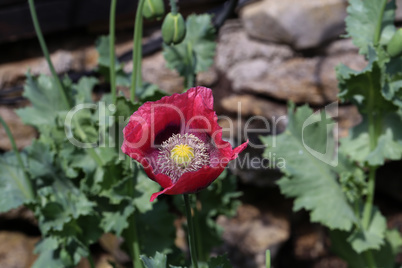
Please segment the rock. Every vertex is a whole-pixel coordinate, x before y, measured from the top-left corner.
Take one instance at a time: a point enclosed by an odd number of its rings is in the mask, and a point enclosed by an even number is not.
[[[274,256],[283,243],[289,238],[289,223],[287,219],[281,217],[277,217],[268,212],[260,210],[256,207],[251,205],[243,205],[238,208],[236,217],[229,219],[223,216],[218,217],[217,223],[222,226],[224,230],[223,235],[224,242],[229,249],[229,256],[238,267],[265,267],[265,252],[268,248],[271,252],[271,256]]]
[[[166,62],[163,56],[162,52],[157,52],[150,56],[144,58],[142,62],[142,74],[144,81],[158,85],[159,88],[171,94],[176,93],[181,93],[184,89],[183,85],[184,81],[175,70],[171,70],[166,67]],[[126,64],[124,70],[127,72],[131,72],[132,68],[132,62]]]
[[[402,0],[397,0],[396,5],[397,3],[397,8],[395,16],[395,20],[398,22],[402,21]]]
[[[21,233],[14,232],[0,231],[0,268],[27,268],[32,267],[32,265],[36,259],[36,255],[33,255],[33,251],[35,244],[39,241],[40,237],[29,237]]]
[[[328,256],[330,257],[324,257],[320,259],[313,264],[312,268],[347,268],[348,266],[346,262],[338,257]]]
[[[113,259],[120,263],[124,263],[130,261],[130,257],[121,249],[121,244],[123,243],[123,239],[118,237],[115,235],[111,233],[105,233],[100,237],[99,242],[102,247],[107,253],[113,257]]]
[[[215,63],[218,69],[223,72],[227,72],[227,69],[241,62],[253,59],[263,59],[271,64],[279,63],[294,56],[294,53],[288,46],[261,42],[250,38],[243,29],[239,20],[229,20],[224,24],[219,33],[219,40],[217,46]]]
[[[357,125],[361,122],[362,118],[360,113],[358,111],[357,107],[353,105],[347,105],[343,106],[339,106],[338,109],[338,114],[337,118],[333,118],[338,122],[338,134],[339,138],[347,137],[351,128]]]
[[[222,106],[227,112],[240,114],[242,117],[255,116],[262,116],[271,120],[274,120],[282,116],[286,115],[287,111],[286,105],[261,98],[252,95],[246,94],[248,95],[232,95],[220,100]]]
[[[349,39],[345,39],[334,42],[322,51],[322,55],[311,57],[304,57],[296,56],[287,46],[268,44],[249,39],[237,21],[232,21],[225,25],[221,31],[216,56],[216,68],[228,79],[230,88],[237,93],[242,94],[250,93],[259,94],[282,101],[290,100],[297,103],[307,102],[318,107],[337,100],[338,88],[338,83],[336,78],[335,67],[342,63],[355,70],[363,69],[367,63],[363,57],[358,52]]]
[[[253,59],[234,66],[228,71],[228,78],[232,81],[234,90],[238,92],[251,92],[255,94],[259,94],[285,101],[291,100],[296,103],[307,103],[320,106],[337,100],[338,88],[338,82],[336,78],[335,67],[341,63],[346,65],[353,69],[362,69],[366,64],[362,56],[354,53],[344,53],[339,55],[321,56],[310,58],[293,58],[282,63],[273,65],[260,59]],[[250,70],[256,70],[254,74],[250,76]]]
[[[347,1],[343,0],[311,0],[307,1],[289,0],[278,1],[274,0],[264,0],[244,6],[241,10],[240,13],[247,34],[254,38],[279,43],[285,43],[297,49],[304,49],[317,47],[329,40],[337,38],[340,34],[344,32],[345,26],[344,20],[346,16],[346,9]]]
[[[21,220],[25,220],[32,224],[33,226],[37,226],[37,220],[34,215],[33,211],[22,205],[22,206],[19,207],[14,209],[8,210],[10,211],[0,213],[0,220],[14,220],[18,219]]]
[[[0,105],[0,115],[5,121],[8,125],[19,149],[23,148],[29,145],[36,136],[36,131],[31,127],[23,124],[21,120],[17,115],[13,109],[9,109]],[[0,149],[5,150],[11,150],[11,144],[2,125],[0,125]]]
[[[301,233],[296,234],[294,246],[294,253],[296,258],[300,260],[310,260],[325,256],[327,253],[325,242],[326,237],[324,231],[322,227],[317,225],[308,225],[306,229],[306,226]]]

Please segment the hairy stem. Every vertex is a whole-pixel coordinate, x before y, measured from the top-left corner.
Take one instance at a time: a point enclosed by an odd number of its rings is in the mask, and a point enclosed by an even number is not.
[[[7,124],[0,115],[0,122],[3,126],[9,139],[12,146],[12,148],[16,156],[18,163],[20,167],[23,171],[25,183],[24,182],[25,187],[24,187],[19,183],[17,182],[22,193],[24,193],[25,197],[28,199],[32,199],[34,198],[34,194],[32,185],[25,166],[23,162],[15,141],[15,140]],[[17,178],[13,178],[17,180],[19,179]]]
[[[66,108],[71,108],[71,105],[67,96],[68,96],[66,90],[62,84],[59,78],[51,61],[49,53],[43,36],[41,31],[36,12],[35,7],[34,0],[28,0],[29,6],[30,11],[35,30],[37,36],[43,53],[45,57],[48,64],[50,70],[60,92],[63,101]]]
[[[115,48],[115,20],[116,6],[117,0],[111,0],[110,14],[109,25],[109,55],[110,65],[109,69],[110,75],[110,82],[112,98],[113,104],[116,104],[116,84],[115,63],[115,51],[114,46]]]
[[[183,194],[186,211],[188,230],[188,237],[190,249],[190,253],[192,265],[193,268],[198,268],[197,249],[197,244],[195,240],[194,224],[193,219],[191,205],[190,201],[189,196],[188,194]]]
[[[142,87],[141,65],[142,49],[142,29],[143,23],[142,12],[145,0],[139,0],[139,1],[136,13],[134,29],[133,54],[133,64],[132,77],[130,93],[130,97],[131,101],[135,101],[136,89]]]

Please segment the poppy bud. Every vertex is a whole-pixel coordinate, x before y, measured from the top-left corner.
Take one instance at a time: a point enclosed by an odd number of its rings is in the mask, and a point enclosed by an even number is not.
[[[389,42],[387,46],[387,50],[388,54],[392,57],[397,57],[401,55],[402,53],[402,27],[395,32],[393,36]]]
[[[181,14],[179,13],[175,14],[171,13],[168,13],[163,22],[162,27],[162,34],[163,40],[167,45],[177,44],[181,43],[184,39],[186,34],[186,27],[185,22]]]
[[[142,12],[143,16],[148,19],[160,19],[164,14],[165,13],[164,4],[163,0],[145,0]]]

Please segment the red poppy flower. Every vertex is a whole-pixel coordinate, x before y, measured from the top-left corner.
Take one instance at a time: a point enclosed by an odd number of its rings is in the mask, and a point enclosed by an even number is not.
[[[124,141],[122,147],[123,152],[143,165],[145,171],[150,178],[160,184],[165,189],[150,196],[152,201],[161,194],[168,194],[173,195],[177,194],[194,193],[208,186],[219,176],[230,161],[236,158],[241,151],[247,146],[247,142],[232,150],[230,143],[222,140],[222,129],[217,122],[217,116],[213,109],[213,98],[211,89],[203,87],[190,88],[186,93],[164,97],[158,101],[145,103],[131,116],[127,125],[124,129]]]

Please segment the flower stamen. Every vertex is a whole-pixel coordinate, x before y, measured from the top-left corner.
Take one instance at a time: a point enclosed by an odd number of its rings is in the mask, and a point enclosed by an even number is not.
[[[186,133],[187,134],[174,134],[167,140],[162,143],[158,157],[158,163],[157,168],[158,172],[168,175],[174,182],[183,174],[185,173],[199,170],[202,166],[209,165],[210,159],[205,143],[195,135]]]
[[[171,159],[172,159],[179,165],[185,167],[189,164],[194,157],[194,149],[188,145],[186,144],[181,144],[174,146],[174,147],[171,151]]]

